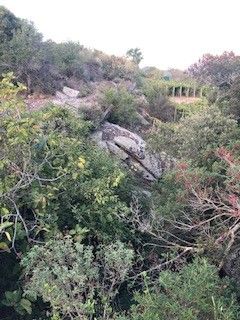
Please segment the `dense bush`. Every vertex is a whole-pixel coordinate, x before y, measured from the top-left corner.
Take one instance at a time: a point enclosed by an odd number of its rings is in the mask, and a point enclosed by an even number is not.
[[[215,151],[219,146],[226,146],[238,140],[239,130],[236,121],[230,117],[223,114],[221,112],[217,107],[211,107],[180,120],[177,124],[170,124],[158,123],[150,135],[150,142],[154,149],[158,151],[164,150],[173,156],[179,158],[183,158],[188,161],[192,162],[193,166],[207,164],[208,159]]]
[[[202,111],[206,108],[208,104],[206,99],[200,99],[190,103],[181,103],[177,104],[176,108],[180,114],[179,116],[183,117],[191,115],[195,113],[198,113]]]
[[[221,109],[224,113],[233,115],[238,122],[239,122],[240,118],[240,89],[240,77],[237,77],[232,83],[230,89],[225,92],[218,97],[217,103]]]
[[[133,79],[136,74],[138,70],[137,66],[132,62],[126,59],[121,57],[117,57],[113,55],[109,56],[100,52],[97,52],[97,57],[100,61],[103,77],[108,80],[112,80],[116,78],[120,78],[124,79],[129,80]]]
[[[150,116],[157,118],[165,122],[173,121],[176,120],[177,116],[176,111],[176,106],[171,102],[169,100],[167,96],[166,87],[165,87],[163,82],[158,80],[159,79],[149,79],[144,81],[142,89],[145,96],[149,104],[148,113],[149,111]]]
[[[117,319],[117,314],[121,313],[120,319],[124,319],[123,309],[131,319],[157,319],[161,316],[166,320],[169,314],[177,319],[192,318],[200,319],[207,315],[211,319],[234,319],[237,309],[234,304],[230,307],[232,293],[222,291],[222,281],[218,279],[213,268],[205,263],[187,266],[187,257],[191,260],[194,255],[206,255],[216,265],[235,277],[237,273],[224,267],[229,255],[235,252],[239,230],[238,213],[239,194],[238,129],[236,121],[223,115],[217,108],[210,108],[187,117],[174,124],[161,124],[161,128],[151,133],[152,147],[156,150],[162,150],[161,143],[169,153],[193,164],[194,170],[184,162],[154,185],[152,194],[146,203],[142,202],[143,197],[141,192],[131,200],[131,193],[134,189],[127,179],[126,174],[112,158],[97,149],[89,139],[89,129],[92,125],[63,108],[51,106],[38,112],[27,113],[22,102],[18,100],[18,94],[25,87],[13,85],[13,74],[8,74],[0,83],[1,111],[0,127],[1,131],[0,191],[1,203],[0,246],[5,275],[1,282],[0,300],[3,314],[10,319],[33,319],[37,317],[57,319],[83,318]],[[131,106],[131,112],[136,112],[136,97],[123,89],[112,89],[106,97],[106,107],[120,108]],[[161,270],[168,266],[183,270],[179,273],[160,272],[160,279],[166,279],[165,288],[154,280]],[[135,297],[137,304],[128,311],[132,304],[131,299],[136,279],[139,292]],[[150,281],[145,291],[142,271],[148,276]],[[179,285],[187,292],[184,298],[177,289]],[[197,286],[201,286],[203,294],[196,297]],[[191,280],[192,273],[197,277],[195,282]],[[21,258],[21,266],[14,256]],[[169,287],[172,295],[165,295]],[[233,150],[222,148],[233,145]],[[211,155],[211,166],[206,160]],[[199,284],[200,278],[206,282]],[[208,299],[211,294],[215,300]],[[200,266],[204,271],[204,279]],[[188,308],[182,308],[187,303]]]
[[[14,33],[19,27],[20,23],[20,19],[16,18],[13,13],[12,13],[8,10],[2,6],[0,6],[0,47],[6,41],[8,41],[12,39]]]
[[[216,57],[207,55],[192,70],[200,81],[204,79],[211,85],[206,90],[213,94],[209,102],[215,102],[219,107],[209,107],[204,99],[194,104],[174,106],[167,98],[176,86],[179,91],[186,78],[185,73],[171,69],[173,78],[181,82],[172,81],[159,70],[152,68],[141,72],[137,66],[142,56],[140,50],[130,50],[129,55],[134,61],[107,55],[95,50],[88,50],[76,42],[58,43],[44,41],[32,24],[17,18],[4,8],[0,6],[0,69],[6,72],[0,80],[0,259],[1,263],[0,300],[1,320],[71,320],[75,319],[94,320],[188,320],[231,320],[240,318],[239,303],[235,296],[239,289],[240,184],[240,157],[238,115],[239,58],[231,53]],[[156,117],[148,131],[151,155],[137,161],[166,168],[164,158],[175,157],[170,161],[175,167],[151,184],[132,177],[122,166],[105,151],[100,151],[91,139],[91,131],[105,119],[138,131],[142,115]],[[78,90],[81,82],[81,97],[88,95],[96,86],[100,99],[95,101],[98,108],[91,108],[87,98],[82,110],[84,115],[74,114],[64,107],[49,106],[36,112],[27,112],[23,97],[27,90],[52,93],[65,84]],[[92,81],[100,81],[104,79],[109,81],[110,88],[102,92]],[[235,287],[231,286],[228,276],[235,280]],[[24,80],[28,88],[17,81]]]
[[[43,301],[49,303],[52,309],[52,316],[58,319],[93,319],[94,316],[100,319],[108,319],[112,314],[112,310],[111,305],[118,291],[119,285],[126,280],[131,267],[134,254],[132,250],[127,248],[120,242],[113,243],[107,246],[99,246],[96,251],[91,247],[73,241],[70,236],[65,238],[49,241],[46,245],[33,247],[22,261],[22,265],[24,266],[26,281],[24,288],[24,295],[35,301],[38,297],[42,297]]]
[[[33,25],[25,21],[21,21],[21,27],[14,31],[11,40],[7,41],[3,44],[3,51],[1,55],[1,63],[6,66],[3,68],[2,66],[2,71],[13,71],[18,78],[28,86],[29,92],[32,90],[32,86],[39,73],[42,66],[41,61],[42,35],[37,32]]]
[[[229,289],[229,281],[220,279],[216,268],[203,259],[196,259],[194,262],[182,268],[179,273],[175,273],[168,271],[160,272],[159,283],[154,290],[147,287],[144,294],[137,294],[135,298],[138,304],[132,308],[133,310],[130,319],[135,320],[160,320],[158,319],[194,320],[207,319],[212,320],[216,319],[220,320],[233,320],[238,318],[240,311],[235,297],[231,293]]]
[[[135,63],[125,58],[110,56],[96,50],[92,50],[85,48],[78,43],[70,42],[56,43],[52,41],[43,41],[42,36],[30,22],[16,18],[13,14],[3,7],[0,7],[0,15],[2,18],[0,25],[0,39],[2,40],[0,46],[0,73],[13,71],[17,77],[17,79],[27,85],[29,93],[38,91],[53,94],[57,89],[61,88],[68,79],[91,81],[101,80],[103,79],[112,80],[116,78],[129,79],[133,79],[138,72],[138,68]]]
[[[232,82],[239,73],[240,71],[240,57],[234,54],[234,52],[225,52],[220,55],[216,55],[206,54],[196,63],[189,67],[189,73],[195,78],[196,78],[203,83],[207,83],[218,87],[222,89],[230,87]]]
[[[10,75],[2,80],[0,90],[2,116],[0,120],[0,145],[1,149],[0,170],[0,204],[1,219],[0,226],[0,249],[3,261],[7,265],[12,262],[18,272],[9,274],[5,279],[1,290],[9,291],[3,300],[4,291],[0,291],[0,299],[4,305],[4,313],[8,314],[13,306],[17,312],[27,317],[26,313],[31,313],[30,299],[21,296],[20,283],[15,281],[11,286],[12,278],[19,276],[18,262],[9,253],[20,257],[24,252],[28,251],[31,244],[46,241],[60,233],[72,235],[75,241],[80,241],[87,235],[87,242],[94,243],[97,247],[100,243],[131,237],[130,233],[119,218],[129,213],[128,203],[121,199],[123,194],[121,188],[125,190],[123,198],[127,200],[126,174],[115,161],[94,146],[88,136],[90,124],[72,114],[66,109],[50,106],[42,111],[29,113],[24,111],[22,103],[17,100],[16,93],[25,88],[13,86]],[[118,252],[117,256],[123,256]],[[58,243],[55,250],[59,248]]]
[[[116,123],[122,125],[126,125],[130,126],[137,123],[137,101],[135,97],[124,88],[110,88],[104,91],[101,100],[101,104],[106,108],[111,108],[109,119],[111,122]]]

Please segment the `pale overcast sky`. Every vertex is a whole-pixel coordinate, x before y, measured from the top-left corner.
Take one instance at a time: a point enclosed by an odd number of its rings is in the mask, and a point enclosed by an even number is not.
[[[18,16],[33,21],[40,32],[44,34],[45,39],[52,39],[56,41],[73,40],[91,48],[95,48],[111,54],[124,55],[130,47],[140,47],[144,56],[143,65],[154,65],[162,69],[173,67],[183,69],[200,58],[203,53],[219,53],[232,50],[236,53],[240,53],[239,33],[240,29],[240,0],[116,0],[0,0],[0,4],[5,6]]]

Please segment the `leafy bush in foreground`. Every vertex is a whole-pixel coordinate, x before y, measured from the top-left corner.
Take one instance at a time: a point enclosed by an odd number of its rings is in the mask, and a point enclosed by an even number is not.
[[[159,277],[159,283],[154,290],[146,287],[144,294],[137,294],[135,298],[138,304],[132,308],[131,320],[166,320],[170,319],[179,320],[201,320],[205,319],[212,320],[233,320],[238,319],[239,313],[239,309],[235,296],[231,293],[229,281],[220,279],[216,268],[203,259],[195,259],[194,262],[182,268],[178,274],[170,271],[163,271]]]
[[[90,229],[100,237],[109,236],[111,232],[116,236],[116,232],[123,231],[121,228],[117,231],[119,224],[116,214],[128,211],[126,204],[119,199],[117,191],[125,176],[118,164],[89,142],[87,135],[89,124],[71,114],[66,110],[52,106],[38,113],[21,114],[19,119],[6,115],[0,118],[1,133],[0,146],[2,155],[0,161],[0,173],[1,181],[0,185],[1,213],[0,235],[1,239],[0,244],[1,249],[8,250],[11,246],[15,251],[19,250],[17,243],[17,230],[23,230],[27,238],[30,242],[37,237],[54,233],[57,229],[74,228],[76,223],[81,223],[81,226]]]
[[[75,242],[70,238],[52,240],[43,246],[37,246],[33,247],[22,261],[22,264],[25,268],[25,276],[26,280],[25,289],[25,295],[30,297],[34,300],[40,297],[51,305],[53,316],[57,316],[61,319],[93,319],[94,317],[108,319],[112,312],[111,304],[118,291],[120,284],[127,279],[128,273],[131,268],[134,255],[133,250],[129,249],[119,242],[113,243],[107,246],[102,245],[95,250],[91,247]]]

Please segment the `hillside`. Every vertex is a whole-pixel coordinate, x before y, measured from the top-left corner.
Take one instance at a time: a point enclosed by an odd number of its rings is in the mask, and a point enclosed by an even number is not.
[[[240,57],[229,51],[217,56],[206,54],[186,71],[173,69],[161,70],[154,67],[139,68],[143,55],[139,48],[129,49],[125,57],[110,56],[99,51],[88,49],[78,43],[45,41],[34,25],[13,15],[8,9],[0,6],[0,150],[0,320],[224,320],[240,320],[239,285],[240,188],[239,183],[240,171],[239,110]]]

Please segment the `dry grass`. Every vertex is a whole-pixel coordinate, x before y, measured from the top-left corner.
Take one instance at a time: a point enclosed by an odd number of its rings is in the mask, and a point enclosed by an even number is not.
[[[193,97],[170,97],[170,100],[175,103],[178,104],[191,104],[197,102],[201,100],[201,98]]]

